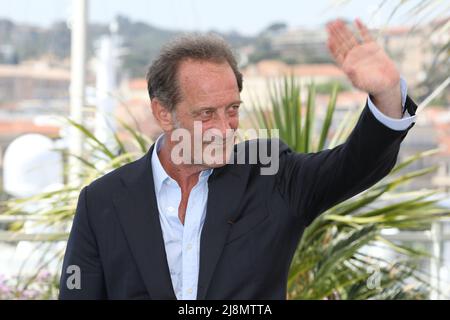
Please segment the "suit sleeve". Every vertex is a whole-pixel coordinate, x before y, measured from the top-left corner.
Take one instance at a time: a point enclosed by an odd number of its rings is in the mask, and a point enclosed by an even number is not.
[[[280,142],[280,165],[277,180],[280,192],[288,203],[292,211],[302,219],[305,226],[309,225],[317,216],[333,206],[361,192],[370,187],[387,175],[395,165],[401,144],[407,133],[414,123],[404,130],[393,130],[386,126],[376,119],[366,104],[356,125],[346,142],[332,149],[325,150],[315,153],[302,154],[293,152],[284,144]],[[407,97],[405,107],[412,116],[417,107],[411,99]]]
[[[87,195],[88,187],[85,187],[80,194],[72,227],[68,241],[64,259],[60,282],[60,288],[59,299],[107,299],[102,267],[96,240],[92,229],[89,222],[87,202]]]

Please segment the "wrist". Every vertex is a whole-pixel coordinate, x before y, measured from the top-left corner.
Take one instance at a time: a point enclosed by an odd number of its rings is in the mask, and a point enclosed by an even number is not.
[[[402,106],[401,93],[400,80],[395,85],[388,89],[376,93],[370,94],[371,99],[375,106],[382,112],[386,115],[390,117],[399,119],[403,117]]]

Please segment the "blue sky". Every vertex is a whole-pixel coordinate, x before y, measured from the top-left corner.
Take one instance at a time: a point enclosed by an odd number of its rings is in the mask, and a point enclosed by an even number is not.
[[[283,21],[292,27],[313,27],[324,23],[331,18],[340,17],[351,18],[360,17],[370,25],[374,26],[385,23],[393,6],[387,7],[376,15],[373,14],[381,0],[296,0],[169,0],[90,0],[89,13],[91,21],[102,22],[109,22],[116,14],[123,14],[134,20],[138,20],[164,28],[203,31],[213,29],[224,31],[235,30],[244,34],[254,34],[273,22]],[[0,0],[0,17],[31,24],[48,25],[57,20],[67,20],[70,15],[70,5],[73,0]],[[395,18],[393,23],[402,23],[401,19]],[[387,2],[394,4],[398,1],[391,0]]]

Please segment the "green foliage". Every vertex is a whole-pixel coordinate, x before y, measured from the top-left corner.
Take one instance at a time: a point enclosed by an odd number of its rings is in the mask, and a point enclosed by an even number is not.
[[[65,249],[56,244],[60,241],[66,241],[74,215],[80,190],[95,179],[140,157],[147,151],[151,143],[149,139],[136,129],[118,119],[115,120],[121,125],[122,130],[128,133],[129,139],[120,138],[115,132],[113,147],[107,145],[98,140],[88,127],[68,119],[64,119],[66,126],[72,126],[81,132],[84,138],[84,153],[82,157],[70,154],[65,150],[60,150],[65,158],[74,157],[81,161],[82,167],[77,180],[80,184],[67,183],[56,190],[42,193],[26,198],[13,198],[2,203],[2,216],[13,216],[20,221],[25,221],[30,229],[25,229],[25,222],[17,222],[10,224],[8,233],[0,241],[18,241],[23,240],[32,241],[37,244],[35,252],[40,255],[35,263],[35,257],[30,257],[23,262],[15,279],[8,279],[5,293],[0,292],[0,299],[16,298],[21,299],[53,299],[57,297],[59,272]],[[33,227],[46,232],[29,232]],[[39,275],[50,272],[50,276],[43,279]],[[66,161],[65,166],[65,175],[68,176],[69,172]],[[39,287],[35,284],[39,278]],[[31,275],[29,269],[35,270]]]
[[[305,231],[294,257],[288,282],[288,296],[292,299],[386,299],[421,298],[427,295],[428,283],[427,277],[417,270],[415,263],[424,257],[425,253],[388,241],[382,234],[382,229],[417,230],[427,230],[431,222],[441,218],[446,212],[436,206],[436,200],[430,200],[431,191],[400,193],[395,189],[415,178],[435,171],[433,167],[404,173],[404,169],[419,159],[433,155],[436,151],[428,151],[410,157],[398,164],[387,177],[365,192],[331,208],[312,223]],[[109,147],[97,139],[88,128],[67,119],[68,125],[75,127],[83,134],[86,152],[82,158],[77,157],[83,164],[79,185],[65,185],[61,189],[24,199],[13,199],[4,203],[5,208],[4,215],[22,216],[38,225],[44,225],[53,232],[47,233],[35,233],[34,238],[43,244],[66,239],[76,206],[79,190],[94,179],[139,157],[149,149],[150,141],[137,130],[119,120],[122,127],[130,136],[131,145],[114,134],[115,148]],[[339,86],[334,86],[323,118],[319,119],[315,103],[315,86],[311,83],[304,102],[299,85],[292,76],[278,83],[274,82],[269,85],[271,106],[268,110],[258,103],[254,105],[256,112],[250,113],[254,126],[267,129],[278,128],[282,139],[297,152],[314,152],[343,143],[358,119],[358,114],[348,114],[331,136],[330,133]],[[367,248],[384,246],[404,256],[401,261],[387,261],[367,253]],[[54,260],[61,261],[64,250],[59,250],[49,258],[43,259],[36,272],[41,272]],[[33,282],[24,274],[17,285],[17,292],[25,292]],[[12,237],[19,239],[24,235],[22,222],[11,226]],[[373,289],[368,288],[372,277],[376,278],[379,287]],[[29,213],[30,204],[36,208]],[[415,279],[415,286],[411,285],[411,279]],[[387,195],[391,201],[387,202]],[[70,157],[75,155],[65,154]]]
[[[413,179],[433,172],[437,168],[433,167],[408,172],[404,172],[409,165],[422,158],[433,155],[437,150],[432,150],[414,155],[397,164],[389,175],[368,190],[326,211],[306,229],[299,244],[291,266],[288,282],[288,298],[293,299],[425,299],[429,291],[428,277],[418,269],[417,264],[428,254],[387,240],[383,235],[382,230],[395,228],[401,231],[415,231],[429,229],[431,222],[440,219],[449,212],[437,206],[437,200],[429,200],[434,191],[422,191],[406,193],[399,192],[395,189]],[[278,128],[281,139],[297,152],[315,152],[343,143],[353,128],[360,114],[350,112],[331,135],[330,130],[334,113],[338,89],[338,85],[333,86],[323,119],[319,119],[315,103],[315,85],[311,84],[304,100],[301,94],[301,87],[293,77],[286,77],[280,82],[268,83],[271,105],[265,108],[258,103],[252,103],[256,112],[249,112],[249,116],[255,126],[269,129]],[[371,255],[370,252],[381,247],[403,257],[397,261],[387,261],[376,255]]]
[[[430,222],[440,218],[445,213],[428,197],[433,193],[428,191],[401,194],[394,189],[414,178],[433,172],[434,168],[402,173],[408,166],[421,158],[432,155],[435,151],[428,151],[411,157],[398,164],[389,176],[365,192],[333,207],[313,222],[305,231],[294,257],[288,281],[288,298],[293,299],[389,299],[422,298],[427,295],[427,277],[416,269],[415,263],[425,256],[423,252],[388,241],[382,234],[383,229],[397,228],[401,230],[423,230],[429,227]],[[140,131],[117,119],[130,138],[127,142],[115,134],[113,148],[109,147],[97,139],[87,127],[69,120],[67,124],[80,130],[84,137],[86,153],[80,159],[83,165],[79,185],[65,185],[60,189],[24,199],[12,199],[3,203],[5,215],[21,216],[41,227],[45,226],[51,232],[31,234],[24,234],[23,223],[12,224],[11,237],[18,240],[25,236],[32,237],[45,248],[56,241],[67,240],[80,189],[94,179],[143,155],[148,149],[150,142]],[[312,83],[308,88],[306,103],[302,101],[300,87],[293,78],[285,78],[283,82],[270,84],[271,107],[268,111],[260,105],[255,105],[256,112],[250,113],[255,127],[280,128],[280,137],[298,152],[314,152],[340,143],[345,140],[356,121],[358,114],[350,114],[329,137],[338,89],[334,87],[323,119],[319,119],[315,106],[315,88]],[[19,278],[14,292],[17,296],[31,288],[38,273],[45,271],[52,262],[61,263],[64,250],[59,249],[42,258],[33,276],[19,271]],[[367,253],[367,248],[385,246],[406,257],[398,261],[387,261]],[[45,291],[54,293],[45,297],[54,298],[57,274],[53,274],[53,287]],[[374,290],[367,285],[373,278],[376,285]],[[395,200],[387,203],[384,199],[387,194]],[[61,149],[67,158],[74,156]],[[416,280],[416,285],[411,285],[411,279]],[[30,212],[29,207],[35,208]]]

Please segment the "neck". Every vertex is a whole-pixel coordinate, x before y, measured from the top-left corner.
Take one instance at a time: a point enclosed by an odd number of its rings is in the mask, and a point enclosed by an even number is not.
[[[169,176],[175,180],[178,184],[182,190],[190,191],[192,188],[198,181],[199,175],[202,170],[209,169],[204,166],[192,164],[174,164],[171,159],[171,153],[173,146],[168,139],[164,139],[161,142],[161,146],[157,153],[162,166]]]

